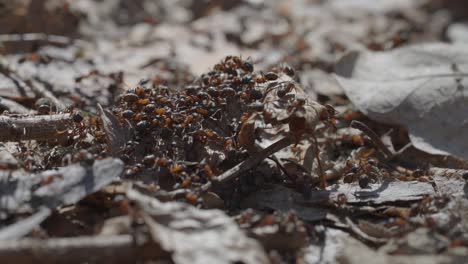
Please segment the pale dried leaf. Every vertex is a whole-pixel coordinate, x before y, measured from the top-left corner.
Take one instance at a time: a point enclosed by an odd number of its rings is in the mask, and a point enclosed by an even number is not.
[[[76,164],[54,170],[45,171],[38,174],[32,175],[19,171],[12,177],[8,174],[0,175],[0,216],[3,217],[11,213],[24,213],[31,212],[36,208],[43,206],[53,209],[58,206],[72,204],[78,201],[84,197],[99,190],[113,181],[119,178],[124,168],[123,162],[118,159],[107,158],[107,159],[95,161],[92,166],[84,166]]]
[[[374,13],[383,13],[405,9],[411,8],[416,6],[422,2],[419,0],[382,0],[378,1],[368,0],[332,0],[328,2],[332,8],[347,10],[354,9],[352,10],[360,9],[368,11]]]
[[[95,161],[92,166],[84,166],[77,164],[61,168],[57,171],[47,171],[40,174],[42,178],[52,175],[56,177],[52,183],[41,186],[33,192],[33,204],[40,203],[52,208],[61,205],[69,205],[77,202],[86,196],[99,190],[120,177],[123,171],[124,165],[120,159],[107,158],[107,159]]]
[[[241,207],[245,208],[268,209],[272,209],[284,212],[292,210],[296,212],[298,216],[304,220],[311,221],[324,220],[330,210],[322,206],[337,200],[339,195],[344,195],[348,204],[353,205],[364,203],[374,205],[396,202],[402,202],[419,200],[428,195],[434,195],[435,191],[430,183],[416,182],[385,181],[381,184],[370,184],[368,189],[361,189],[358,184],[343,184],[330,186],[325,190],[316,190],[311,193],[310,197],[306,198],[300,193],[288,188],[278,185],[265,186],[266,188],[253,193],[242,200]]]
[[[31,232],[34,228],[38,227],[52,212],[49,208],[45,207],[41,207],[36,213],[26,218],[16,222],[15,223],[0,229],[0,240],[17,239],[22,237],[26,235]]]
[[[463,44],[447,44],[435,43],[409,46],[386,52],[353,52],[344,57],[337,66],[337,78],[351,101],[356,105],[358,109],[371,118],[381,122],[404,125],[408,127],[410,139],[415,147],[428,153],[442,155],[452,155],[468,159],[468,143],[464,135],[468,134],[468,125],[466,113],[468,112],[468,92],[467,85],[468,59],[467,46]]]
[[[309,98],[315,99],[318,94],[329,96],[337,95],[341,95],[344,93],[342,87],[338,83],[336,79],[330,74],[319,69],[315,69],[311,70],[304,70],[299,73],[300,78],[300,82],[304,88],[305,93],[311,97]]]
[[[221,211],[217,210],[201,210],[187,204],[176,202],[171,202],[163,203],[153,198],[144,195],[135,190],[131,189],[127,194],[130,199],[135,201],[148,216],[145,220],[149,227],[154,241],[164,250],[168,252],[172,252],[172,258],[175,263],[233,263],[239,261],[245,263],[269,263],[268,259],[262,247],[254,240],[249,238],[242,232],[234,221]]]
[[[356,203],[369,203],[374,205],[393,202],[414,201],[419,200],[428,195],[434,195],[435,193],[434,189],[430,183],[412,181],[408,182],[402,181],[385,181],[378,184],[370,184],[368,189],[361,189],[358,184],[345,184],[339,185],[336,189],[336,193],[343,193],[347,198],[347,202],[351,204]]]
[[[457,196],[463,196],[468,197],[468,186],[466,182],[466,178],[468,177],[468,171],[466,170],[445,169],[441,168],[431,168],[430,171],[433,175],[434,182],[438,195],[445,195],[454,197]]]
[[[4,143],[0,144],[0,164],[1,164],[5,167],[12,169],[17,167],[18,163],[17,159],[13,156],[10,150],[10,149],[5,145],[9,143]]]
[[[0,98],[0,110],[4,110],[10,112],[8,113],[23,114],[29,114],[32,112],[31,110],[12,100],[11,100],[4,98]]]

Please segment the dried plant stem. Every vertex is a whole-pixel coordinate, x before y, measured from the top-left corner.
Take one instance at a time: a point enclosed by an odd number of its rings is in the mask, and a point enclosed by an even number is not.
[[[22,78],[18,73],[7,66],[0,64],[0,73],[4,75],[8,78],[12,80],[20,89],[25,89],[25,87],[29,87],[36,97],[44,97],[50,99],[57,108],[59,110],[64,110],[66,107],[53,93],[45,88],[45,82],[37,78],[31,80]]]
[[[320,187],[321,189],[325,189],[327,186],[327,181],[322,165],[320,157],[320,151],[318,146],[318,142],[315,135],[313,133],[311,136],[314,142],[314,151],[315,157],[317,161],[318,170],[320,183]]]
[[[387,241],[388,243],[388,239],[384,238],[379,238],[371,236],[367,234],[363,231],[355,224],[353,222],[349,217],[346,217],[346,223],[348,226],[348,230],[356,236],[361,239],[365,241],[373,243],[377,245],[381,245],[386,243]]]
[[[65,131],[70,128],[73,122],[70,114],[66,113],[67,114],[62,114],[34,116],[19,116],[21,115],[0,116],[0,142],[27,140],[56,140],[65,137]]]
[[[30,87],[32,91],[38,98],[43,97],[47,98],[52,101],[53,105],[57,106],[57,110],[62,111],[66,109],[66,107],[51,91],[47,90],[46,85],[45,87],[45,82],[39,79],[40,78],[36,78],[33,80],[25,80],[24,82]]]
[[[140,246],[136,245],[134,237],[130,235],[114,235],[112,236],[103,236],[67,238],[54,238],[45,240],[41,239],[34,239],[8,240],[0,241],[0,258],[3,263],[39,263],[45,260],[49,263],[128,263],[132,263],[138,260],[151,259],[155,259],[159,257],[165,257],[165,253],[155,245],[151,243],[146,243]]]
[[[370,138],[375,147],[382,152],[387,159],[391,159],[396,155],[386,147],[380,139],[378,135],[367,126],[364,123],[354,120],[351,123],[351,127],[360,130]]]
[[[67,45],[74,44],[82,46],[89,46],[90,44],[84,40],[74,39],[65,36],[55,35],[51,35],[43,33],[25,33],[21,34],[0,34],[0,42],[35,42],[40,41],[47,42],[51,44]]]
[[[266,158],[272,155],[278,151],[294,143],[294,140],[292,136],[287,136],[279,140],[266,148],[255,154],[249,157],[249,158],[223,173],[211,181],[215,184],[218,184],[228,182],[242,173],[247,171],[253,168]],[[202,186],[202,191],[206,191],[212,187],[212,183],[208,181],[208,183]]]

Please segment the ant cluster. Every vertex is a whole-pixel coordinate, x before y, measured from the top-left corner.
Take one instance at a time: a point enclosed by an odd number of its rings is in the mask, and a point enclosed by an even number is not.
[[[346,163],[345,175],[343,181],[347,183],[353,182],[357,180],[361,188],[367,188],[369,185],[369,183],[383,177],[381,172],[381,169],[377,167],[378,163],[375,159],[369,158],[365,160],[359,160],[358,162],[350,160],[347,160]]]
[[[133,128],[134,134],[132,140],[127,142],[121,157],[128,166],[124,176],[131,177],[138,175],[155,175],[154,180],[161,188],[169,190],[180,188],[196,189],[220,173],[232,167],[247,157],[247,151],[242,148],[237,139],[243,123],[254,113],[261,113],[264,109],[263,99],[265,91],[262,84],[279,79],[280,73],[293,77],[295,72],[290,66],[285,66],[276,71],[255,73],[251,59],[244,60],[237,56],[227,56],[210,71],[202,75],[190,85],[181,90],[172,89],[159,83],[144,79],[134,88],[129,89],[122,95],[119,103],[114,109],[114,113],[124,122],[129,122]],[[284,85],[276,92],[283,97],[292,88],[288,85]],[[185,197],[191,202],[199,199],[194,195]]]

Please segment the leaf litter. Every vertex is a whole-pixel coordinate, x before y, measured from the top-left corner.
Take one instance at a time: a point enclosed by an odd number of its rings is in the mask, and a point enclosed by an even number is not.
[[[50,0],[42,2],[13,1],[5,7],[15,11],[0,19],[9,30],[1,35],[0,86],[2,118],[0,128],[2,139],[0,170],[0,257],[10,262],[55,261],[124,263],[151,260],[176,262],[311,263],[360,262],[371,257],[386,263],[437,261],[460,262],[467,255],[466,168],[463,140],[464,44],[414,44],[428,40],[457,39],[462,34],[453,3],[421,1],[293,1],[286,3],[275,1],[206,1],[84,1],[63,2]]]
[[[463,53],[467,48],[463,45],[435,43],[409,46],[382,53],[351,53],[344,57],[337,65],[338,79],[351,101],[364,113],[370,117],[381,122],[405,125],[408,129],[411,141],[415,147],[432,154],[457,156],[466,159],[468,155],[466,152],[467,146],[463,136],[467,132],[466,113],[467,100],[464,77],[466,61]],[[379,96],[382,92],[387,96]],[[444,127],[443,131],[437,128]]]

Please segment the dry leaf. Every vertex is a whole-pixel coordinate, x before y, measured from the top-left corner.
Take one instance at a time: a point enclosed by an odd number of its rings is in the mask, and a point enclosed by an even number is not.
[[[266,123],[270,123],[274,125],[287,124],[289,125],[289,131],[292,132],[298,141],[304,133],[313,134],[316,126],[320,121],[322,116],[327,113],[326,107],[312,100],[292,78],[285,74],[280,74],[277,81],[270,81],[265,83],[261,88],[264,92],[265,95],[263,100],[264,106],[263,116]]]
[[[330,193],[325,191],[320,191],[312,192],[310,199],[305,200],[302,198],[302,194],[295,192],[295,191],[279,185],[273,185],[266,189],[260,190],[244,198],[241,203],[241,208],[253,208],[261,210],[264,209],[273,209],[277,211],[284,212],[294,211],[302,219],[308,221],[314,221],[325,220],[328,210],[319,204],[324,203],[328,200]]]
[[[30,233],[33,229],[38,227],[52,212],[49,208],[45,207],[41,207],[36,213],[24,219],[18,221],[10,225],[0,229],[0,240],[17,239],[22,237]]]
[[[251,150],[254,149],[256,136],[255,135],[255,123],[258,118],[257,114],[253,114],[242,124],[240,130],[239,134],[237,138],[237,143],[238,141],[239,145],[247,149],[247,150]]]
[[[91,193],[95,192],[117,179],[123,171],[123,162],[118,159],[107,158],[107,159],[95,161],[92,166],[84,166],[76,164],[54,170],[45,171],[34,175],[30,175],[22,171],[17,171],[12,173],[13,177],[12,179],[10,173],[0,175],[0,218],[3,218],[10,213],[26,213],[34,211],[34,209],[43,206],[53,209],[58,206],[71,204],[75,203]]]
[[[149,226],[151,235],[154,241],[164,250],[172,253],[172,260],[176,263],[232,263],[236,262],[251,263],[269,263],[268,259],[263,249],[255,240],[248,238],[231,218],[221,211],[217,210],[201,210],[187,204],[176,202],[171,202],[163,203],[151,197],[142,194],[135,190],[131,189],[127,193],[128,198],[136,202],[142,210],[146,213],[145,222]]]
[[[344,57],[337,65],[337,78],[351,101],[356,105],[358,109],[371,118],[381,122],[405,125],[408,129],[411,141],[416,148],[432,154],[457,156],[463,158],[468,158],[468,142],[465,137],[468,133],[468,122],[467,117],[468,107],[467,80],[468,62],[467,46],[462,44],[449,44],[436,43],[409,46],[385,52],[353,52]]]
[[[107,110],[104,110],[99,104],[98,106],[99,110],[104,129],[106,133],[106,137],[108,144],[108,150],[113,156],[117,156],[124,148],[127,141],[131,139],[132,134],[132,130],[130,129],[130,125],[126,119],[122,122],[117,119],[114,115]]]

